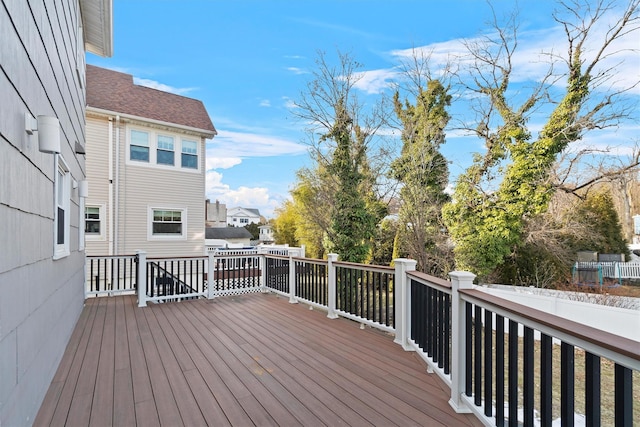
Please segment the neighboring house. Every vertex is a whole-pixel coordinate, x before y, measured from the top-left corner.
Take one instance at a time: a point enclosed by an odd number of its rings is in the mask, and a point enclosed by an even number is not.
[[[85,172],[85,50],[101,56],[112,56],[112,0],[57,0],[53,2],[21,1],[3,1],[0,13],[0,295],[0,426],[31,426],[53,377],[84,305],[84,267],[83,198],[86,189]]]
[[[191,256],[203,254],[205,243],[205,140],[215,136],[216,131],[201,101],[134,84],[132,75],[87,65],[87,176],[89,183],[89,196],[86,201],[86,235],[87,255],[135,254],[136,250],[145,250],[149,256]]]
[[[207,198],[206,203],[206,227],[227,227],[227,211],[226,204],[221,204],[217,199],[215,204],[211,204]]]
[[[265,244],[274,243],[275,241],[273,230],[271,225],[262,225],[264,226],[259,226],[259,242]]]
[[[219,248],[242,247],[249,247],[252,236],[250,232],[243,227],[231,227],[221,228],[218,227],[214,228],[207,228],[206,231],[207,248]]]
[[[243,227],[251,223],[260,223],[261,217],[258,209],[252,209],[239,207],[235,207],[227,210],[227,224],[231,226],[239,227]]]

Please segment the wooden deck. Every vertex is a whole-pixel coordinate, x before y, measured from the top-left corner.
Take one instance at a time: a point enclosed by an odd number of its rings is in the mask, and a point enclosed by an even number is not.
[[[116,426],[155,425],[178,426],[271,425],[276,426],[363,425],[482,426],[472,414],[456,414],[448,404],[448,389],[435,374],[427,374],[423,362],[413,353],[403,351],[389,335],[369,328],[361,331],[359,324],[343,319],[329,320],[324,313],[300,304],[289,304],[287,299],[273,295],[254,294],[244,296],[152,305],[146,308],[137,308],[135,298],[128,296],[94,298],[88,300],[36,419],[34,425],[73,426]]]

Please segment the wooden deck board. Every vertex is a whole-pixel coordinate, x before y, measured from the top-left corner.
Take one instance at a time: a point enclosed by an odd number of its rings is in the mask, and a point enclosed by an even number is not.
[[[150,425],[219,425],[354,426],[377,425],[445,425],[478,426],[482,424],[472,415],[455,413],[449,405],[446,387],[436,375],[426,373],[423,362],[394,343],[391,335],[370,329],[360,330],[357,323],[342,319],[329,320],[324,313],[273,295],[254,294],[242,296],[155,305],[139,309],[133,296],[105,297],[88,300],[34,425]]]

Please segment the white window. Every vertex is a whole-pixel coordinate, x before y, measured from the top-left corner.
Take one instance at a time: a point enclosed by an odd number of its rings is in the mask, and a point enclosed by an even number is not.
[[[182,168],[198,169],[198,143],[195,141],[186,140],[182,140],[182,144],[181,163]]]
[[[140,166],[179,170],[189,173],[200,173],[200,144],[197,139],[182,139],[180,134],[152,129],[130,126],[127,131],[128,163]]]
[[[186,239],[186,232],[187,218],[186,209],[164,208],[149,208],[149,239]]]
[[[56,169],[56,174],[54,184],[54,251],[53,258],[57,259],[70,255],[70,248],[69,241],[70,227],[70,175],[69,170],[61,155],[55,155]]]
[[[249,222],[248,218],[240,218],[240,223],[243,224],[248,224]]]
[[[169,165],[174,166],[174,140],[172,137],[163,135],[158,135],[157,140],[157,164]]]
[[[106,237],[104,226],[105,228],[104,205],[87,205],[84,210],[84,233],[88,240],[102,240]]]
[[[149,156],[149,134],[146,132],[135,130],[130,130],[130,159],[135,161],[148,162],[150,161]]]

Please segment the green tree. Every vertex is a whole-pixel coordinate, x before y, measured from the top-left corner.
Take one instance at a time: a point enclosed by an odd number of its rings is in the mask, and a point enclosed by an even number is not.
[[[443,276],[450,270],[450,257],[447,243],[448,237],[442,221],[441,211],[443,206],[449,199],[445,191],[448,181],[448,162],[439,150],[445,139],[445,130],[450,118],[447,109],[452,99],[447,90],[439,80],[429,80],[425,88],[419,87],[414,106],[408,100],[403,103],[397,91],[394,97],[395,112],[401,123],[403,147],[400,155],[391,165],[392,177],[402,183],[400,191],[401,202],[396,243],[396,251],[417,261],[417,269],[434,275]]]
[[[575,214],[580,221],[590,230],[590,234],[585,234],[580,240],[574,243],[574,248],[576,251],[583,250],[595,251],[600,253],[615,254],[624,254],[629,256],[628,246],[623,234],[622,226],[614,206],[612,197],[608,192],[601,191],[588,194],[584,201],[581,202]]]
[[[298,218],[297,217],[297,210],[293,201],[289,200],[285,200],[283,204],[274,211],[276,215],[273,221],[273,229],[275,241],[276,244],[288,244],[295,247],[299,245],[298,240],[296,235]]]
[[[476,155],[473,164],[458,179],[452,201],[443,211],[445,221],[454,240],[457,268],[469,269],[484,279],[514,253],[522,242],[523,231],[529,221],[545,212],[555,190],[552,178],[552,171],[559,154],[589,130],[616,124],[626,113],[624,104],[615,102],[625,91],[602,92],[603,82],[614,75],[611,70],[601,73],[598,69],[601,62],[610,54],[612,42],[637,28],[638,1],[630,2],[618,21],[613,24],[588,61],[583,52],[591,41],[596,24],[603,19],[610,6],[599,2],[594,8],[577,2],[562,4],[567,20],[559,13],[555,15],[556,21],[564,27],[568,43],[568,55],[562,58],[566,71],[566,86],[556,102],[552,100],[551,111],[537,137],[533,136],[527,124],[529,116],[534,112],[540,112],[547,101],[555,96],[558,64],[553,64],[545,78],[522,102],[517,103],[517,98],[509,97],[513,75],[514,55],[517,45],[517,27],[513,20],[503,28],[495,24],[497,39],[490,38],[468,45],[472,59],[473,84],[466,87],[470,97],[479,102],[474,107],[479,116],[474,126],[467,127],[485,141],[486,151],[484,155]]]
[[[327,169],[335,178],[337,183],[337,191],[335,195],[335,206],[329,230],[329,251],[338,253],[341,259],[348,262],[364,262],[368,255],[371,248],[371,240],[375,235],[375,228],[378,220],[367,207],[367,202],[362,193],[363,184],[365,176],[361,169],[363,164],[366,160],[366,153],[364,144],[353,143],[351,130],[352,120],[345,108],[343,102],[338,102],[335,107],[336,114],[334,126],[324,137],[335,141],[337,145]],[[355,124],[355,137],[359,139],[361,132],[359,127]]]
[[[259,238],[259,226],[264,225],[261,223],[250,223],[243,227],[252,234],[252,240],[258,240]]]
[[[299,182],[291,193],[301,208],[301,215],[314,225],[307,230],[322,232],[324,251],[336,251],[343,261],[364,262],[370,255],[371,244],[376,232],[377,223],[385,214],[384,206],[378,200],[375,190],[376,174],[372,173],[369,156],[370,144],[375,134],[385,121],[381,109],[375,103],[365,108],[356,95],[355,86],[361,75],[355,71],[362,66],[349,55],[339,53],[339,64],[331,67],[324,55],[320,52],[314,75],[292,113],[307,124],[311,157],[313,165],[298,172]]]
[[[397,233],[398,222],[396,219],[386,218],[380,222],[377,230],[376,237],[373,242],[373,245],[371,253],[371,264],[380,265],[390,265],[395,257],[394,256],[394,247],[395,237]]]

